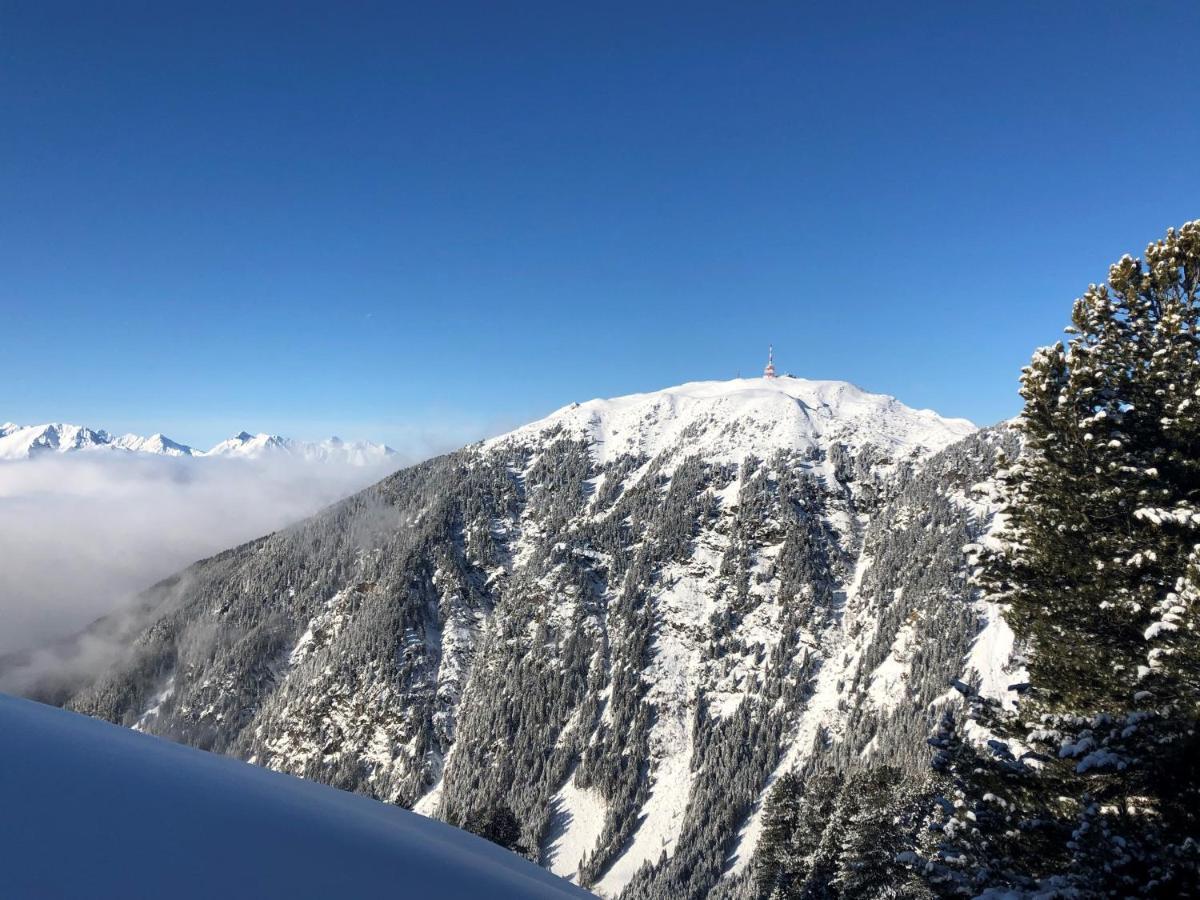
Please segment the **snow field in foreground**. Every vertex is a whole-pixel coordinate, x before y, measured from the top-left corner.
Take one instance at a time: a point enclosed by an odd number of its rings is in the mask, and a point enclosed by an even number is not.
[[[0,888],[4,898],[210,898],[214,897],[299,898],[362,897],[415,898],[584,898],[593,896],[500,847],[444,824],[386,804],[176,744],[48,706],[0,695]]]

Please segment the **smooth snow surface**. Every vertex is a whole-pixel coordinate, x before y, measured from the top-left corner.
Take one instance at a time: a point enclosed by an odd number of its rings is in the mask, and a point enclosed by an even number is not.
[[[978,688],[980,695],[1000,701],[1006,709],[1015,710],[1017,694],[1009,690],[1010,685],[1027,680],[1027,673],[1023,667],[1014,667],[1012,662],[1015,640],[1015,636],[1010,624],[1004,619],[998,604],[979,600],[978,605],[984,625],[973,643],[966,661],[966,673],[978,675],[980,683]]]
[[[742,460],[749,447],[805,448],[839,440],[854,449],[867,441],[897,451],[936,452],[977,429],[967,420],[944,418],[931,411],[911,409],[890,396],[870,393],[846,382],[806,380],[787,376],[774,379],[760,378],[694,382],[658,391],[574,404],[488,443],[492,445],[507,441],[525,442],[556,426],[590,435],[599,464],[628,453],[658,454],[675,448],[702,455],[710,463]]]
[[[566,783],[550,802],[551,815],[548,835],[542,851],[542,864],[556,874],[574,881],[582,859],[594,850],[603,830],[606,812],[604,801],[597,791],[580,788],[574,784],[574,770]]]
[[[0,896],[7,898],[156,898],[271,897],[322,900],[335,897],[444,898],[585,898],[591,895],[500,847],[444,824],[372,800],[185,747],[43,705],[0,695],[0,795],[5,813],[0,818]]]

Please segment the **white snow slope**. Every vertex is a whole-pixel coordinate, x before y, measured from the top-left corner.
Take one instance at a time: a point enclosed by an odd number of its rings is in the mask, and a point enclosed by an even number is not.
[[[50,453],[70,453],[80,451],[119,451],[177,457],[231,457],[256,459],[280,456],[312,462],[331,462],[370,467],[397,454],[392,448],[374,442],[346,442],[336,437],[322,441],[310,442],[261,433],[254,435],[243,432],[204,451],[172,440],[159,433],[147,437],[131,434],[119,436],[77,425],[58,423],[28,425],[0,424],[0,460],[24,460]]]
[[[675,449],[682,455],[699,454],[708,462],[740,462],[748,453],[827,446],[839,440],[853,450],[868,442],[898,453],[932,453],[977,430],[968,420],[944,418],[931,411],[912,409],[891,396],[867,392],[847,382],[810,380],[785,376],[773,379],[759,378],[693,382],[655,392],[571,404],[546,417],[486,443],[485,447],[507,442],[536,443],[543,432],[556,426],[573,433],[587,433],[595,443],[596,462],[603,463],[628,453],[643,453],[651,457]]]
[[[450,898],[584,898],[593,896],[498,846],[444,824],[369,799],[182,746],[43,705],[0,695],[0,871],[0,895],[9,898],[141,898],[284,897],[294,900],[340,897]]]

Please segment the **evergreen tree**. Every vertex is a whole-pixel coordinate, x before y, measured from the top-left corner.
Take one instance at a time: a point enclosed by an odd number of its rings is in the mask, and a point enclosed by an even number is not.
[[[792,875],[803,863],[801,855],[796,852],[802,825],[803,780],[792,771],[781,776],[772,789],[763,811],[762,830],[754,859],[755,884],[760,896],[769,896],[774,889],[786,887]]]
[[[498,803],[485,809],[478,810],[465,821],[463,828],[513,852],[526,857],[530,857],[530,850],[522,843],[520,824],[511,808],[503,803]]]
[[[1041,796],[1031,761],[1041,759],[1029,751],[1016,758],[1006,742],[991,736],[978,743],[973,736],[1003,734],[1009,723],[999,704],[958,682],[967,710],[961,724],[952,707],[946,710],[929,744],[937,749],[933,759],[935,796],[925,830],[915,841],[917,852],[908,859],[937,895],[974,897],[985,887],[1000,887],[1017,891],[1035,886],[1033,880],[1024,873],[1037,863],[1046,864],[1056,844],[1063,844],[1065,837],[1051,838],[1055,824],[1040,806]]]
[[[832,881],[840,897],[856,900],[883,900],[887,898],[915,898],[921,896],[920,885],[909,878],[906,864],[915,844],[918,829],[921,823],[920,811],[923,806],[923,786],[914,784],[895,768],[881,766],[856,772],[848,781],[844,794],[849,811],[846,830],[843,836],[836,871]]]
[[[923,882],[911,877],[912,858],[925,804],[925,787],[892,766],[858,769],[846,776],[835,773],[810,774],[805,778],[791,772],[780,779],[768,799],[755,862],[755,885],[758,897],[795,900],[882,900],[886,898],[917,898],[929,896]]]
[[[991,845],[966,830],[950,837],[974,863],[971,879],[993,886],[1023,883],[1099,896],[1181,896],[1195,890],[1200,787],[1197,597],[1200,516],[1200,222],[1192,222],[1148,247],[1143,261],[1126,256],[1111,268],[1107,285],[1094,285],[1074,304],[1070,342],[1039,350],[1021,379],[1023,453],[1004,478],[1007,520],[998,547],[982,554],[978,582],[991,598],[1002,604],[1027,656],[1030,686],[1016,716],[995,716],[985,725],[1001,752],[976,766],[952,740],[939,756],[968,805],[990,796],[1010,805],[1005,841]],[[1042,754],[1005,791],[994,790],[1006,769],[1025,767],[1028,749]]]
[[[755,856],[755,881],[760,896],[775,898],[814,898],[828,895],[822,893],[832,877],[837,857],[830,852],[833,845],[831,832],[837,828],[835,821],[839,816],[839,797],[844,781],[840,775],[832,773],[810,774],[806,778],[792,772],[781,777],[768,798],[763,820],[763,830]]]

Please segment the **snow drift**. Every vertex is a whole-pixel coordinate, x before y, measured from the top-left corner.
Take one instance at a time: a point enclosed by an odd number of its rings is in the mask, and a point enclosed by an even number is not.
[[[310,898],[348,897],[531,898],[585,898],[591,895],[485,840],[395,807],[27,701],[0,695],[0,797],[5,813],[0,822],[0,894],[6,897],[95,898],[171,897],[180,900],[224,896]]]

